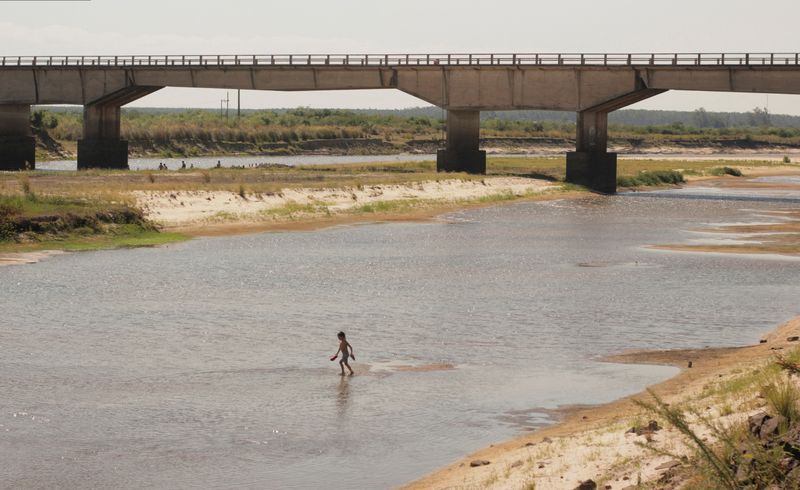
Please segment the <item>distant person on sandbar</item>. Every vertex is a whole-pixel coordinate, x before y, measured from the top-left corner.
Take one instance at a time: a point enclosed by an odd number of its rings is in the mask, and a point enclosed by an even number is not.
[[[352,347],[346,339],[346,336],[344,332],[339,332],[337,336],[340,342],[339,347],[335,355],[330,360],[334,362],[341,352],[342,357],[339,363],[341,368],[341,375],[344,376],[345,372],[344,368],[346,366],[352,376],[355,373],[348,362],[349,357],[355,360],[355,358]]]

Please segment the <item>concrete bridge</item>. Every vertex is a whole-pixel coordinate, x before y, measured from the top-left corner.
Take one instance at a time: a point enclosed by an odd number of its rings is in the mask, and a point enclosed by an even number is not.
[[[796,53],[752,53],[730,54],[681,53],[677,54],[481,54],[284,55],[0,57],[0,171],[34,167],[35,147],[29,121],[31,105],[72,104],[84,106],[83,138],[78,142],[78,168],[128,168],[127,142],[120,135],[120,107],[165,87],[187,87],[291,91],[379,89],[398,89],[447,110],[447,146],[437,154],[437,168],[441,171],[486,172],[486,155],[479,148],[479,111],[532,109],[572,111],[577,113],[576,151],[567,154],[567,180],[606,192],[615,192],[616,154],[607,152],[607,113],[670,90],[800,94],[800,56]]]

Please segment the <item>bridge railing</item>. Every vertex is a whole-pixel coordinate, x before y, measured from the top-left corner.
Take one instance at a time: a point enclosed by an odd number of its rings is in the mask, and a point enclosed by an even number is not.
[[[267,65],[290,66],[440,66],[464,65],[468,66],[503,65],[635,66],[717,66],[740,65],[800,65],[800,54],[796,53],[544,53],[524,54],[513,53],[509,54],[290,54],[268,55],[184,55],[108,56],[0,56],[0,67],[110,67],[170,67],[263,66]]]

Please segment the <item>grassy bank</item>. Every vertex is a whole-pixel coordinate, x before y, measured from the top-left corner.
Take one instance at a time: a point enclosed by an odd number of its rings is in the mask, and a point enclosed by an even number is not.
[[[261,168],[166,171],[126,171],[98,170],[75,172],[32,172],[17,174],[0,174],[0,194],[20,192],[19,175],[27,176],[32,187],[43,195],[68,196],[132,203],[131,191],[191,191],[196,190],[253,193],[276,193],[288,188],[321,186],[328,187],[360,187],[381,184],[400,184],[424,181],[448,180],[453,178],[479,181],[485,177],[478,175],[436,173],[435,162],[377,162],[371,163],[296,166],[269,166]],[[564,181],[566,164],[564,158],[488,157],[487,176],[513,176],[537,178],[553,181]],[[620,160],[618,166],[619,177],[635,177],[645,172],[678,171],[684,175],[697,176],[714,175],[715,169],[727,164],[722,160],[684,161],[666,160]],[[737,162],[737,166],[766,168],[785,165],[780,163],[764,161]]]
[[[183,235],[172,233],[163,233],[143,216],[141,211],[123,203],[64,196],[40,195],[33,192],[27,178],[22,178],[20,184],[25,190],[21,193],[0,195],[0,253],[37,251],[42,250],[62,250],[77,251],[127,247],[154,246],[185,239]]]
[[[578,406],[564,409],[558,424],[479,451],[406,487],[407,490],[465,488],[500,490],[597,488],[688,489],[697,490],[774,488],[796,489],[800,483],[800,386],[798,380],[800,353],[795,340],[800,332],[800,318],[786,323],[765,337],[760,344],[744,347],[635,352],[611,357],[605,361],[622,363],[672,365],[682,369],[676,377],[654,386],[647,392],[595,407]]]
[[[47,248],[74,249],[153,245],[185,238],[181,236],[161,233],[145,218],[150,211],[142,196],[162,195],[158,204],[163,210],[165,205],[191,208],[216,197],[212,193],[228,193],[225,199],[258,205],[296,190],[305,192],[302,202],[286,198],[267,211],[271,219],[297,221],[325,218],[345,212],[344,205],[327,203],[324,197],[308,197],[325,189],[340,190],[355,199],[345,211],[350,215],[390,217],[426,209],[449,209],[453,206],[477,205],[535,197],[541,190],[528,191],[527,184],[516,183],[513,193],[507,187],[487,185],[486,180],[501,177],[530,179],[534,189],[541,180],[559,184],[560,191],[584,191],[563,183],[566,165],[563,158],[511,158],[489,157],[487,175],[449,174],[436,173],[434,162],[405,162],[321,165],[291,167],[274,165],[256,168],[165,171],[125,171],[99,170],[75,172],[42,172],[0,173],[0,251],[38,250]],[[619,162],[620,186],[670,185],[683,182],[684,176],[698,177],[741,173],[736,169],[725,167],[723,161],[623,160]],[[473,197],[431,197],[430,188],[420,192],[424,183],[451,186],[457,182],[487,187],[481,194],[458,188]],[[210,222],[241,221],[235,207],[220,206],[211,212]],[[398,194],[373,198],[387,190],[386,186],[408,186],[414,198]],[[785,164],[772,162],[741,162],[747,168],[767,168]],[[253,211],[254,207],[238,206]]]

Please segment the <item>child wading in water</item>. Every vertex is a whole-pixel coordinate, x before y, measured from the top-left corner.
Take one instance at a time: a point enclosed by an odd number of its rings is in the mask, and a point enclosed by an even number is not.
[[[339,332],[337,336],[340,342],[339,348],[334,356],[329,360],[333,361],[337,358],[339,353],[341,352],[342,358],[339,363],[341,368],[341,375],[345,375],[344,367],[346,366],[352,376],[354,373],[348,362],[349,358],[355,359],[352,346],[348,343],[344,332]]]

